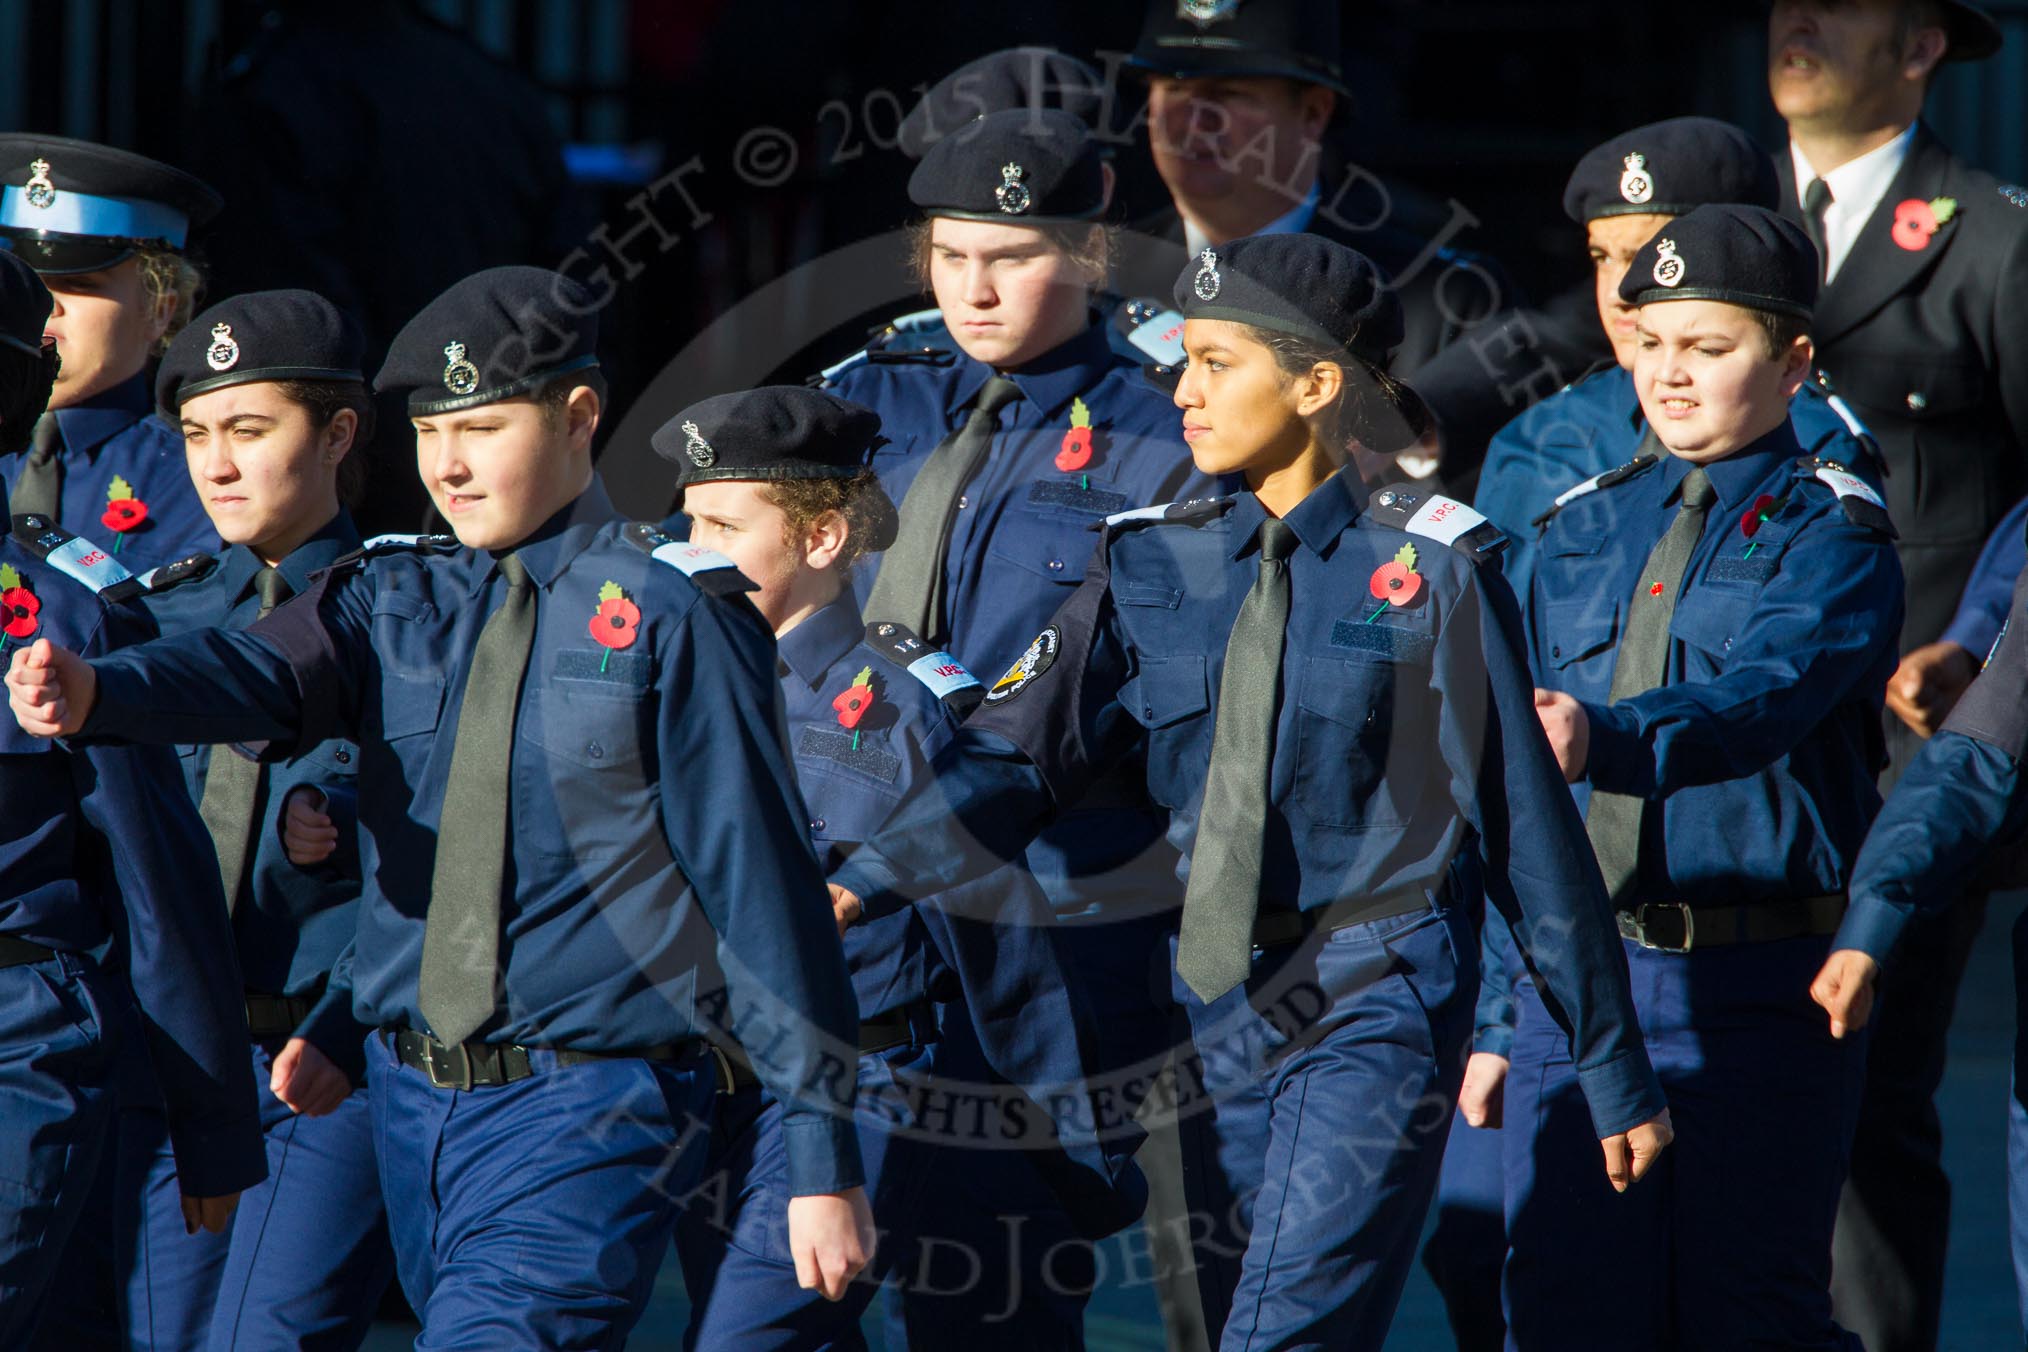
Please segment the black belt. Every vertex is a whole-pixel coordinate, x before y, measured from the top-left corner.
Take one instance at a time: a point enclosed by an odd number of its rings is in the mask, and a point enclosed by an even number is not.
[[[1686,953],[1699,949],[1835,934],[1848,904],[1844,894],[1838,894],[1729,906],[1702,907],[1678,903],[1644,903],[1616,915],[1621,936],[1645,948],[1672,953]]]
[[[251,1039],[258,1042],[291,1037],[315,1007],[316,999],[305,996],[280,996],[249,992],[245,998],[246,1015]]]
[[[1297,942],[1312,933],[1334,931],[1354,925],[1433,910],[1437,906],[1427,894],[1417,893],[1380,899],[1356,898],[1337,902],[1323,908],[1305,911],[1273,911],[1257,915],[1253,932],[1253,945],[1259,949]]]
[[[860,1055],[868,1055],[915,1043],[926,1043],[937,1038],[934,1009],[926,1002],[917,1002],[880,1015],[859,1025],[858,1042]],[[719,1065],[722,1093],[759,1087],[760,1082],[742,1049],[735,1045],[724,1047],[713,1044],[711,1050]]]
[[[30,964],[47,960],[57,956],[57,951],[39,944],[10,936],[0,935],[0,968],[4,968]]]
[[[468,1090],[477,1087],[494,1087],[519,1081],[537,1073],[530,1056],[531,1051],[548,1052],[560,1069],[598,1062],[633,1059],[657,1062],[677,1062],[691,1057],[705,1044],[696,1038],[620,1052],[599,1052],[559,1048],[531,1048],[517,1044],[494,1044],[469,1041],[461,1044],[445,1044],[426,1034],[408,1029],[382,1030],[403,1065],[425,1073],[434,1087]]]

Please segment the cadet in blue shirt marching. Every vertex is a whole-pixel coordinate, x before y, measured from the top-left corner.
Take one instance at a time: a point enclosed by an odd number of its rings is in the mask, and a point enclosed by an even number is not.
[[[189,230],[215,217],[222,203],[210,187],[180,170],[123,150],[51,135],[0,135],[0,247],[11,249],[42,274],[56,301],[45,330],[56,339],[63,364],[47,416],[38,422],[27,451],[0,457],[0,469],[16,511],[44,514],[83,537],[109,543],[121,563],[135,573],[198,553],[214,552],[220,543],[185,472],[181,439],[156,413],[147,372],[149,362],[188,321],[203,282],[183,251]]]
[[[674,1200],[702,1169],[716,1080],[699,993],[731,987],[733,1024],[784,1110],[790,1247],[800,1281],[838,1298],[872,1247],[851,1110],[857,1019],[779,731],[773,643],[729,562],[618,519],[590,466],[601,400],[595,303],[582,287],[552,272],[519,267],[483,271],[447,290],[397,336],[375,387],[407,398],[422,478],[458,539],[387,544],[348,554],[252,629],[193,631],[90,663],[43,643],[10,674],[18,716],[32,732],[103,740],[254,744],[273,762],[343,738],[358,745],[362,895],[353,950],[336,964],[364,1026],[374,1144],[401,1281],[424,1326],[418,1347],[618,1345],[641,1315],[674,1226]]]
[[[245,1052],[240,980],[208,840],[166,750],[60,747],[10,728],[0,739],[1,874],[6,880],[0,914],[0,1170],[10,1182],[0,1213],[0,1346],[26,1346],[98,1170],[111,1170],[117,1042],[130,1029],[144,1030],[166,1102],[166,1131],[177,1169],[182,1244],[196,1228],[216,1235],[229,1226],[238,1194],[264,1177],[259,1124]],[[140,587],[107,553],[35,514],[18,514],[0,552],[0,650],[47,639],[94,657],[146,631],[146,619],[121,604]],[[43,334],[50,294],[22,260],[0,252],[0,452],[17,452],[49,395],[58,356]],[[129,998],[140,1004],[138,1020],[119,1012]],[[111,1237],[92,1233],[79,1241],[97,1248]]]
[[[130,1323],[152,1347],[359,1346],[393,1270],[363,1082],[365,1029],[353,1021],[349,988],[329,985],[330,972],[352,939],[361,884],[356,833],[357,742],[334,737],[286,764],[264,766],[221,747],[182,746],[186,781],[216,847],[244,982],[251,1057],[267,1139],[269,1179],[244,1195],[229,1235],[178,1264],[160,1197],[173,1191],[175,1161],[143,1136],[139,1149],[150,1259],[130,1290]],[[165,635],[219,627],[244,630],[362,543],[341,500],[356,496],[365,468],[353,449],[370,438],[373,409],[360,368],[363,342],[355,327],[325,299],[301,290],[242,295],[208,310],[172,342],[157,379],[159,405],[181,426],[191,475],[227,549],[155,571],[146,603]],[[286,848],[290,812],[303,841],[298,864]]]
[[[2019,848],[2028,819],[2022,764],[2028,757],[2028,575],[2017,576],[2006,623],[1990,659],[1898,781],[1874,823],[1852,873],[1850,909],[1832,944],[1833,951],[1811,992],[1828,1013],[1833,1035],[1854,1038],[1871,1018],[1881,969],[1896,962],[1896,950],[1911,923],[1959,897],[1979,878],[1998,846]],[[2010,1242],[2020,1310],[2028,1321],[2028,1036],[2028,912],[2013,927],[2011,945],[2017,1020],[2007,1132]]]
[[[1509,1346],[1519,1350],[1857,1347],[1832,1321],[1829,1294],[1832,1225],[1856,1119],[1865,1048],[1830,1036],[1808,995],[1844,911],[1853,860],[1877,807],[1880,705],[1903,615],[1902,577],[1877,489],[1843,466],[1807,454],[1791,422],[1790,400],[1810,372],[1809,322],[1819,283],[1818,255],[1800,228],[1761,207],[1708,204],[1677,218],[1635,255],[1619,295],[1639,310],[1633,382],[1664,456],[1644,455],[1565,500],[1542,534],[1528,617],[1539,714],[1581,810],[1619,919],[1646,1041],[1669,1096],[1678,1142],[1651,1189],[1618,1199],[1577,1171],[1585,1153],[1577,1077],[1530,981],[1520,979],[1507,1096]]]
[[[854,585],[865,618],[900,623],[976,671],[1004,670],[1076,586],[1097,542],[1092,527],[1111,513],[1212,491],[1212,482],[1192,467],[1170,400],[1109,345],[1109,324],[1093,307],[1107,272],[1110,244],[1103,222],[1112,172],[1094,135],[1069,111],[1021,108],[988,113],[930,145],[909,181],[910,199],[923,215],[914,235],[918,266],[957,349],[876,354],[833,375],[832,389],[879,414],[887,441],[871,465],[900,511],[899,543],[855,572]],[[1062,925],[1059,940],[1093,1001],[1105,1044],[1103,1065],[1139,1098],[1177,1040],[1164,970],[1178,896],[1160,821],[1141,788],[1115,776],[1045,831],[1023,857]],[[1037,1216],[1026,1231],[1023,1283],[1033,1309],[1054,1305],[1064,1328],[1078,1328],[1084,1297],[1075,1278],[1049,1279],[1037,1266],[1055,1218]],[[1000,1294],[973,1294],[953,1307],[950,1318],[963,1322],[978,1303],[1003,1308]],[[908,1297],[919,1306],[965,1277],[943,1274]],[[1005,1229],[989,1216],[978,1246],[1005,1242]],[[1002,1195],[991,1205],[1003,1212],[1018,1205]]]
[[[776,632],[787,727],[814,844],[826,869],[835,869],[916,783],[983,691],[962,665],[894,623],[864,624],[848,584],[856,562],[893,544],[897,514],[865,463],[880,429],[873,414],[818,390],[770,388],[709,399],[677,416],[655,436],[655,449],[678,466],[678,500],[696,544],[717,548],[755,582],[754,603]],[[1004,868],[976,885],[845,934],[846,957],[859,1007],[861,1134],[871,1198],[883,1235],[879,1272],[909,1284],[916,1238],[940,1239],[955,1172],[987,1149],[1037,1148],[1017,1116],[1082,1078],[1086,1018],[1050,942],[1046,903],[1026,876]],[[797,1288],[779,1211],[753,1204],[784,1189],[780,1105],[742,1071],[742,1088],[722,1103],[712,1170],[678,1224],[677,1243],[694,1309],[685,1346],[704,1349],[864,1346],[856,1326],[878,1285],[856,1282],[846,1300],[832,1306]],[[1051,1173],[1093,1237],[1120,1227],[1138,1212],[1137,1175],[1127,1159],[1139,1132],[1117,1123],[1101,1145],[1084,1111],[1056,1112]],[[972,1140],[949,1108],[966,1089],[984,1098],[987,1076],[1036,1091],[1031,1103],[1002,1113],[989,1142]],[[972,1316],[985,1329],[997,1314],[979,1302]]]
[[[1526,597],[1536,560],[1537,519],[1571,486],[1627,463],[1638,454],[1663,454],[1646,422],[1630,376],[1636,345],[1633,308],[1620,298],[1619,286],[1634,255],[1675,217],[1706,203],[1735,203],[1775,209],[1780,192],[1772,158],[1739,128],[1708,118],[1684,116],[1630,130],[1594,148],[1579,161],[1563,192],[1564,213],[1585,231],[1596,287],[1599,320],[1610,340],[1616,363],[1594,372],[1514,419],[1492,441],[1472,504],[1509,535],[1512,544],[1502,566],[1519,597]],[[1855,467],[1873,458],[1863,427],[1848,410],[1810,383],[1792,400],[1792,421],[1804,449]]]
[[[1669,1138],[1667,1112],[1644,1053],[1599,878],[1532,710],[1513,599],[1493,567],[1500,536],[1462,503],[1394,489],[1371,500],[1347,466],[1356,443],[1384,453],[1412,443],[1423,427],[1418,401],[1379,370],[1402,333],[1399,302],[1365,258],[1315,235],[1253,236],[1216,249],[1177,281],[1189,360],[1176,395],[1196,463],[1206,474],[1243,474],[1249,489],[1233,497],[1127,512],[1110,519],[1084,581],[989,693],[924,783],[832,880],[841,922],[874,919],[1007,859],[1109,767],[1128,766],[1160,808],[1188,879],[1173,967],[1196,1047],[1183,1072],[1184,1172],[1195,1220],[1204,1315],[1228,1348],[1380,1345],[1398,1299],[1437,1174],[1470,1026],[1477,966],[1459,881],[1480,862],[1491,901],[1512,920],[1570,1024],[1608,1174],[1620,1188],[1646,1171]]]

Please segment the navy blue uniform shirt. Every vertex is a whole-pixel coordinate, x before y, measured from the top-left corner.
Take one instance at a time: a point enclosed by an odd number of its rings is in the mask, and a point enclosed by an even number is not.
[[[2028,563],[2028,499],[2024,499],[2008,513],[1990,535],[1962,595],[1951,622],[1940,639],[1963,647],[1975,658],[1983,662],[1991,652],[2007,620],[2015,584]]]
[[[961,496],[946,552],[945,593],[950,635],[929,635],[988,681],[1012,662],[1080,582],[1098,539],[1092,527],[1116,512],[1216,492],[1216,482],[1198,472],[1181,437],[1181,415],[1170,398],[1109,349],[1105,324],[1096,321],[1080,335],[1010,375],[1024,396],[999,413],[1000,433]],[[1148,889],[1146,863],[1165,876],[1170,862],[1159,848],[1160,819],[1110,785],[1086,809],[1052,827],[1025,857],[1060,916],[1123,915],[1128,907],[1174,904],[1166,885]],[[888,443],[875,451],[870,464],[897,505],[935,449],[968,419],[971,403],[994,371],[959,351],[948,366],[860,364],[833,381],[834,392],[879,413]],[[1074,473],[1056,467],[1079,398],[1089,412],[1093,432],[1090,462]],[[880,562],[875,557],[856,570],[855,591],[864,605]]]
[[[1026,873],[1003,867],[984,877],[851,929],[844,936],[845,955],[863,1020],[925,1000],[951,1007],[943,1017],[970,1020],[988,1068],[1002,1080],[1027,1092],[1053,1122],[1056,1142],[1041,1166],[1072,1208],[1111,1216],[1136,1184],[1121,1181],[1140,1134],[1123,1115],[1112,1119],[1069,1089],[1087,1078],[1096,1062],[1090,1015],[1051,939],[1048,903]],[[941,695],[975,685],[954,658],[918,643],[907,666],[871,644],[849,591],[780,637],[779,648],[789,738],[814,844],[827,873],[836,870],[929,772],[930,761],[952,740],[960,720]],[[866,673],[873,700],[853,729],[843,727],[835,701]],[[1108,1233],[1121,1221],[1094,1227]]]
[[[1557,496],[1587,480],[1631,461],[1643,448],[1646,426],[1631,373],[1615,364],[1573,384],[1513,419],[1493,438],[1472,504],[1505,532],[1512,543],[1501,565],[1519,597],[1526,598],[1538,556],[1536,519],[1553,506]],[[1804,451],[1854,468],[1876,462],[1878,454],[1820,389],[1807,383],[1791,402],[1791,420]]]
[[[164,748],[83,746],[30,737],[10,717],[0,735],[0,933],[72,953],[107,953],[109,965],[125,964],[165,1103],[179,1179],[189,1196],[216,1196],[250,1187],[267,1175],[263,1139],[248,1055],[242,988],[210,838],[182,786],[173,754]],[[88,587],[48,565],[11,536],[0,544],[0,599],[8,618],[0,661],[11,661],[11,649],[41,638],[93,658],[150,632],[144,614],[108,605]]]
[[[655,557],[633,541],[596,480],[580,498],[515,549],[537,588],[537,629],[519,701],[511,760],[511,895],[503,903],[503,1008],[478,1036],[490,1042],[622,1052],[707,1033],[697,996],[731,986],[736,1027],[764,1080],[784,1101],[794,1191],[830,1192],[862,1182],[849,1098],[857,1025],[835,928],[784,748],[773,639],[744,597],[705,590],[738,574],[711,552],[669,543]],[[443,806],[463,691],[480,631],[508,590],[492,553],[461,548],[441,553],[399,549],[342,568],[250,630],[193,632],[103,660],[89,736],[182,743],[269,742],[268,757],[298,754],[340,736],[358,742],[362,898],[350,970],[356,1018],[369,1026],[427,1028],[416,1001],[427,905]],[[610,599],[634,619],[617,629],[599,614]]]
[[[1787,421],[1745,449],[1703,467],[1716,491],[1674,607],[1664,685],[1614,704],[1607,700],[1622,634],[1644,562],[1674,520],[1688,462],[1671,456],[1624,480],[1571,500],[1543,530],[1527,617],[1537,683],[1578,698],[1590,721],[1589,762],[1573,794],[1582,812],[1594,787],[1661,800],[1644,838],[1634,900],[1711,906],[1840,893],[1879,801],[1874,779],[1884,760],[1879,721],[1903,616],[1903,576],[1889,537],[1850,518],[1832,487],[1798,461],[1803,451]]]
[[[57,458],[62,470],[57,516],[59,524],[80,536],[104,544],[126,568],[137,574],[166,563],[219,550],[221,544],[192,483],[181,433],[156,414],[148,375],[144,371],[80,404],[54,412],[62,444]],[[105,521],[116,477],[124,479],[146,511],[145,519],[121,532]],[[29,452],[0,457],[0,475],[11,493]]]
[[[317,745],[289,763],[269,766],[248,864],[245,900],[232,915],[241,969],[248,990],[270,995],[325,996],[299,1031],[338,1063],[356,1067],[365,1030],[352,1020],[348,990],[325,990],[326,978],[353,938],[360,887],[356,824],[359,745],[337,737]],[[255,621],[261,604],[254,581],[264,562],[247,547],[235,544],[220,552],[215,568],[191,581],[148,596],[145,603],[163,635],[216,627],[244,630]],[[298,786],[317,790],[340,835],[337,848],[326,861],[305,867],[288,860],[280,829],[282,803]],[[361,539],[348,513],[342,511],[277,565],[293,596],[309,590],[312,575],[360,546]],[[212,755],[234,753],[199,744],[178,747],[191,800],[201,805]]]
[[[1535,718],[1512,596],[1497,574],[1434,539],[1406,533],[1369,516],[1364,488],[1342,471],[1315,490],[1285,518],[1297,535],[1264,841],[1263,909],[1317,909],[1348,899],[1449,892],[1459,855],[1481,852],[1489,897],[1518,924],[1555,998],[1576,1029],[1573,1054],[1602,1136],[1653,1118],[1664,1105],[1641,1047],[1622,956],[1587,840]],[[1076,592],[1009,676],[937,763],[936,792],[919,794],[835,877],[877,915],[923,887],[945,884],[1009,852],[1104,770],[1143,756],[1145,782],[1187,867],[1209,764],[1227,637],[1258,572],[1257,533],[1267,511],[1250,492],[1228,500],[1117,524]],[[1413,604],[1399,608],[1371,594],[1377,572],[1402,560],[1413,545],[1418,583]]]

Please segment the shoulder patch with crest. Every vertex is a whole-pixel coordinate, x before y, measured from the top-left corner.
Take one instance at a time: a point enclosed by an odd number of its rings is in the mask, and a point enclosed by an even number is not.
[[[141,595],[142,583],[108,551],[38,514],[23,514],[12,517],[12,535],[17,542],[51,567],[80,583],[110,602],[120,602]]]
[[[1366,514],[1382,524],[1447,545],[1479,564],[1497,556],[1507,546],[1507,537],[1487,518],[1462,502],[1437,494],[1389,488],[1376,493],[1369,502]]]

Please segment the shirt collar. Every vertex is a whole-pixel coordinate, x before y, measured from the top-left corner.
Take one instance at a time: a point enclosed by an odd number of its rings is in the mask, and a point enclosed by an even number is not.
[[[833,666],[864,638],[866,630],[853,591],[846,586],[833,601],[805,619],[776,640],[779,657],[791,672],[813,690],[817,689]]]
[[[517,553],[533,580],[547,591],[589,545],[600,528],[620,519],[604,488],[601,477],[594,473],[587,488],[570,504],[513,547],[497,551],[476,551],[470,590],[475,594],[491,579],[500,557],[509,552]]]
[[[1309,228],[1321,199],[1321,178],[1313,182],[1307,194],[1288,211],[1258,230],[1250,233],[1261,235],[1302,233]],[[1193,260],[1213,241],[1179,212],[1182,221],[1187,252]]]
[[[1904,163],[1912,145],[1916,124],[1912,123],[1892,140],[1833,169],[1820,173],[1811,166],[1798,145],[1790,141],[1798,205],[1812,180],[1821,177],[1829,187],[1833,203],[1845,214],[1863,219],[1870,217]]]
[[[1083,331],[1022,367],[1005,372],[1021,390],[1024,403],[1031,406],[1038,419],[1047,422],[1121,363],[1113,353],[1101,322],[1094,316]],[[973,404],[987,379],[994,374],[992,368],[966,356],[960,377],[951,388],[952,400],[946,412],[954,420]],[[1008,411],[1010,417],[1017,413],[1021,404]]]
[[[57,424],[64,448],[75,454],[86,453],[151,414],[153,405],[144,371],[76,405],[56,411]]]
[[[347,510],[341,507],[336,515],[279,563],[277,568],[289,585],[292,597],[307,590],[310,576],[361,545],[361,537]],[[248,595],[256,575],[266,565],[250,548],[234,543],[221,552],[219,575],[235,606]]]
[[[1282,519],[1294,530],[1299,542],[1320,557],[1328,557],[1337,540],[1366,508],[1367,493],[1356,473],[1348,467],[1337,472],[1315,488]],[[1256,548],[1259,526],[1270,515],[1255,493],[1247,490],[1237,495],[1228,518],[1234,529],[1230,555],[1236,559]]]
[[[1784,465],[1802,456],[1802,450],[1790,420],[1785,418],[1776,428],[1742,449],[1703,467],[1717,494],[1716,507],[1729,510],[1739,508]],[[1691,463],[1672,455],[1667,460],[1661,480],[1663,502],[1675,502],[1683,479],[1692,467]]]

